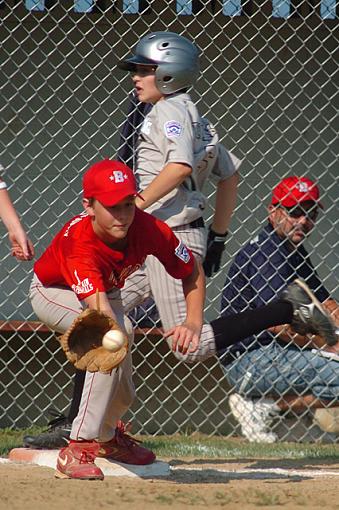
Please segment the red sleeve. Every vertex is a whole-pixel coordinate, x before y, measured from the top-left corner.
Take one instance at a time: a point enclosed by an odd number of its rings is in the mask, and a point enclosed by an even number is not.
[[[49,286],[57,285],[70,287],[75,292],[80,300],[94,293],[97,288],[101,291],[105,291],[102,273],[96,252],[93,246],[92,231],[90,221],[86,214],[81,214],[69,220],[53,239],[51,243],[34,265],[34,269],[37,275],[44,285]]]

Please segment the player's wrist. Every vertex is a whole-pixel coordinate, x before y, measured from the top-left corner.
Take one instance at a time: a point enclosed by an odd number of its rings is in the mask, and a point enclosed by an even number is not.
[[[209,240],[217,242],[225,242],[226,238],[228,234],[228,231],[220,233],[221,232],[216,232],[210,225],[208,234]]]

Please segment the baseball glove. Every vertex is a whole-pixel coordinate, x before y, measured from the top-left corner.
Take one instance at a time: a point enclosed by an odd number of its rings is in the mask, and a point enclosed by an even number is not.
[[[86,309],[75,319],[70,327],[59,339],[61,346],[65,353],[68,360],[75,365],[76,369],[94,372],[109,373],[123,361],[127,354],[128,350],[128,341],[125,334],[125,344],[116,352],[109,351],[102,346],[102,338],[107,331],[117,329],[122,330],[116,321],[102,312],[92,309]]]

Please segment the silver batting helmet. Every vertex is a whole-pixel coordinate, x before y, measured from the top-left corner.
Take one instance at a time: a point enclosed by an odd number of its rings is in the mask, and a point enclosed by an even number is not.
[[[190,41],[184,37],[174,32],[153,32],[143,37],[136,46],[134,54],[118,63],[119,68],[130,71],[135,71],[137,65],[148,65],[156,67],[155,73],[157,86],[160,92],[166,95],[173,93],[191,86],[195,81],[199,73],[199,52],[196,46]]]

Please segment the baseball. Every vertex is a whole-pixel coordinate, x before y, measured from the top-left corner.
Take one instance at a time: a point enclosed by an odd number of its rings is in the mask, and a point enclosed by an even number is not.
[[[106,349],[113,352],[117,351],[123,346],[125,342],[125,338],[123,333],[119,330],[109,330],[103,337],[102,342],[102,346]]]

